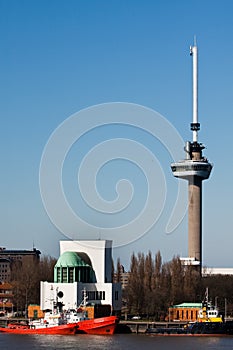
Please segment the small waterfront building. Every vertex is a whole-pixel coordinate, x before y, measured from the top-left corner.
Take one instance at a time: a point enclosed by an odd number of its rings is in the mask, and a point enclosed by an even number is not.
[[[168,320],[171,321],[176,321],[193,322],[197,321],[198,317],[199,310],[202,308],[202,303],[181,303],[183,304],[174,305],[169,308],[169,315]]]
[[[112,241],[106,240],[92,240],[90,241],[60,241],[60,256],[54,268],[54,282],[41,281],[41,285],[40,306],[42,310],[53,309],[55,304],[62,306],[64,310],[72,309],[76,309],[82,304],[84,297],[84,290],[87,297],[87,304],[92,306],[97,305],[110,305],[113,312],[118,313],[121,309],[121,283],[113,283],[112,277]]]
[[[44,312],[41,310],[39,305],[35,304],[31,304],[28,306],[27,313],[28,318],[32,319],[43,318],[44,316]]]

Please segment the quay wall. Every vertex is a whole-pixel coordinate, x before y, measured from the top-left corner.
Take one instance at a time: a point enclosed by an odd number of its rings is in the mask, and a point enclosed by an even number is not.
[[[120,323],[120,325],[127,327],[133,333],[145,333],[146,329],[151,328],[176,328],[180,327],[181,328],[186,324],[188,323],[186,322],[164,322],[144,321],[134,321],[126,320],[128,321],[121,320]]]

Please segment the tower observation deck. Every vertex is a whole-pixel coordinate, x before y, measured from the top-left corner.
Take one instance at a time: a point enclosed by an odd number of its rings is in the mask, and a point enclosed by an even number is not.
[[[172,163],[171,168],[174,176],[188,181],[188,252],[189,260],[194,265],[199,266],[199,270],[201,273],[202,261],[202,181],[208,179],[212,169],[212,165],[202,154],[202,150],[205,148],[203,144],[198,142],[198,132],[200,129],[200,124],[198,120],[198,53],[196,43],[193,44],[195,45],[190,47],[190,54],[193,58],[193,121],[191,124],[191,130],[193,133],[193,138],[192,142],[189,141],[185,143],[185,147],[186,159]]]

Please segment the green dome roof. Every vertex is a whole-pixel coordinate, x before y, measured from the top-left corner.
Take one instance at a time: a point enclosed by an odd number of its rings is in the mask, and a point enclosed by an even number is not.
[[[90,266],[82,260],[79,255],[75,252],[66,251],[60,256],[55,266],[56,267],[77,267]]]

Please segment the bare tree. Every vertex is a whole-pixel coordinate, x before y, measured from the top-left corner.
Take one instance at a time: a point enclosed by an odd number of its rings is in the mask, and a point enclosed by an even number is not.
[[[143,281],[144,287],[144,298],[145,310],[147,314],[148,315],[153,314],[154,309],[153,296],[153,278],[154,264],[152,258],[151,252],[149,251],[150,252],[146,255],[145,262],[145,266],[144,271],[145,269],[144,276],[144,283]]]
[[[139,288],[138,288],[140,281],[139,283],[138,274],[138,260],[134,253],[133,253],[131,257],[130,271],[127,289],[126,288],[127,296],[127,302],[128,308],[130,313],[133,313],[138,312],[138,304]]]
[[[118,283],[121,282],[122,267],[119,257],[117,260],[117,264],[116,277],[115,281]]]
[[[42,256],[41,260],[40,258],[39,269],[39,277],[40,281],[44,281],[53,282],[54,280],[54,267],[56,263],[57,259],[53,258],[55,257],[47,256]]]
[[[174,303],[181,303],[184,299],[184,269],[182,265],[179,257],[178,256],[173,258],[170,264],[171,280],[171,302]]]
[[[29,304],[40,304],[40,281],[53,281],[53,272],[56,259],[48,256],[44,256],[38,261],[33,261],[30,259],[25,259],[21,261],[14,262],[12,269],[12,278],[11,282],[13,286],[14,300],[14,304],[16,307],[17,311],[26,311]]]

